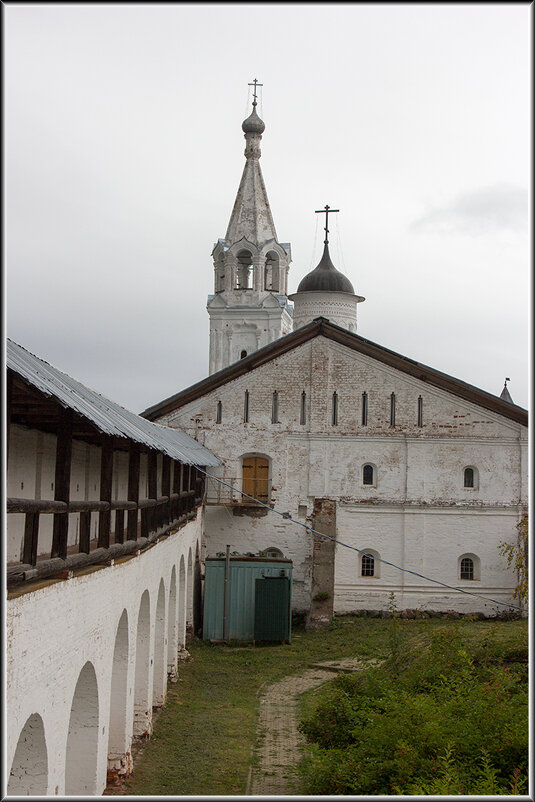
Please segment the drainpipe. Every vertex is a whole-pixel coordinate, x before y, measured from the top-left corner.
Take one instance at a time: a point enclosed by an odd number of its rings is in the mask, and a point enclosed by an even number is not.
[[[230,567],[230,545],[226,545],[225,569],[224,584],[224,596],[223,619],[223,639],[228,641],[228,627],[229,609]]]

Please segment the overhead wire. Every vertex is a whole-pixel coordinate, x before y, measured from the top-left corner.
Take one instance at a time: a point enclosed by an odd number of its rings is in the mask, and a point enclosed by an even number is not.
[[[370,554],[364,550],[341,541],[333,537],[317,531],[308,525],[300,521],[296,520],[288,513],[283,513],[271,506],[227,483],[223,480],[204,470],[201,466],[195,465],[197,469],[206,476],[228,487],[257,504],[302,527],[308,531],[319,536],[332,541],[339,545],[362,554],[405,573],[413,575],[451,590],[475,597],[502,606],[509,607],[522,612],[523,608],[508,602],[503,602],[457,587],[448,584],[424,575],[418,572],[399,566],[394,563],[379,557]]]

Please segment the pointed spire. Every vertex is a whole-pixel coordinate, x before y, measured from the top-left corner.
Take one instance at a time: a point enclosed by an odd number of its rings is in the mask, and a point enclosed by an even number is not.
[[[256,112],[256,88],[263,85],[255,79],[253,84],[254,88],[252,111],[250,115],[242,124],[246,142],[245,154],[246,162],[225,238],[229,245],[245,237],[249,241],[258,246],[271,239],[277,240],[277,237],[259,161],[261,155],[260,144],[265,125]]]
[[[500,398],[505,401],[509,403],[514,403],[511,397],[507,387],[507,383],[511,379],[508,377],[505,378],[504,386],[500,395]]]

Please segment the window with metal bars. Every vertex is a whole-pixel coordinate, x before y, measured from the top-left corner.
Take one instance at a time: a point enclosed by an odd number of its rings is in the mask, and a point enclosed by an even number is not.
[[[336,390],[332,397],[332,426],[338,425],[338,396]]]
[[[361,422],[363,426],[366,426],[368,421],[368,395],[366,391],[362,395],[362,407]]]
[[[474,580],[474,561],[470,558],[466,557],[461,559],[460,566],[460,579],[469,580]]]
[[[274,391],[272,398],[272,415],[271,422],[274,423],[280,422],[278,421],[279,411],[279,395],[277,391]]]
[[[361,562],[361,576],[375,576],[375,561],[374,557],[368,554],[363,554]]]
[[[244,421],[245,423],[249,422],[249,392],[250,391],[246,390],[244,396]]]
[[[306,422],[306,393],[303,389],[303,391],[301,395],[300,416],[300,424],[305,426]]]

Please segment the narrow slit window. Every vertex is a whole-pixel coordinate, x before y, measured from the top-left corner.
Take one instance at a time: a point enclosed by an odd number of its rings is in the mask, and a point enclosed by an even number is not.
[[[245,423],[249,422],[249,392],[250,391],[246,390],[244,396],[244,421]]]
[[[332,399],[332,425],[334,426],[338,425],[338,396],[336,391],[334,391]]]
[[[222,402],[218,400],[216,410],[216,423],[221,423],[222,421]]]
[[[363,485],[367,485],[374,486],[374,470],[372,465],[367,464],[363,466]]]
[[[418,397],[417,416],[417,423],[418,427],[422,427],[423,425],[423,399],[421,395]]]
[[[363,426],[366,426],[368,421],[368,396],[365,391],[362,395],[362,412],[361,421]]]
[[[464,488],[474,488],[474,469],[470,467],[466,467],[464,471]]]
[[[279,407],[279,396],[277,391],[274,391],[272,398],[272,423],[278,423]]]
[[[300,424],[305,426],[306,422],[306,393],[304,390],[301,395],[300,418]]]
[[[362,576],[374,576],[375,572],[375,561],[374,557],[368,554],[362,554],[361,573]]]
[[[395,393],[392,392],[390,398],[390,426],[395,426],[396,406],[396,398]]]

